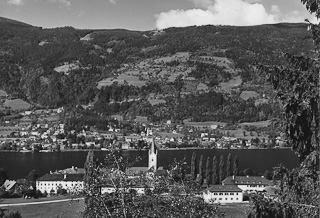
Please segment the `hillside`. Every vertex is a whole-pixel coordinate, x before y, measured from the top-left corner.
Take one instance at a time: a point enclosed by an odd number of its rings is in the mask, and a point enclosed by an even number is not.
[[[272,100],[273,92],[252,64],[258,63],[283,65],[284,61],[280,56],[283,51],[295,54],[310,54],[312,50],[312,41],[305,24],[279,24],[248,27],[216,26],[209,26],[178,28],[171,28],[160,31],[149,31],[143,32],[118,29],[112,30],[81,30],[70,27],[47,29],[32,26],[0,17],[0,42],[0,89],[5,91],[15,98],[21,98],[38,107],[55,107],[62,106],[71,107],[77,105],[89,106],[86,113],[104,115],[120,114],[127,117],[146,116],[152,121],[171,119],[178,121],[189,118],[193,121],[202,121],[213,120],[227,122],[256,121],[269,119],[275,116],[278,112]]]

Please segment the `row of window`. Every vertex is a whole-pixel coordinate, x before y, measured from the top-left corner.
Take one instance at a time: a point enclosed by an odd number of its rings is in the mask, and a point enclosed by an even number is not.
[[[264,185],[247,185],[247,187],[267,187]]]
[[[222,192],[218,193],[214,192],[213,195],[238,195],[238,193],[224,193]]]
[[[222,198],[213,198],[214,201],[218,200],[221,201],[224,199]],[[225,198],[226,202],[228,199],[229,198]],[[233,198],[230,198],[230,200],[233,200]],[[235,200],[238,200],[238,198],[235,198]]]
[[[38,183],[40,187],[43,186],[62,186],[61,182],[60,184],[54,183]],[[77,184],[78,183],[73,184],[75,183],[72,183],[68,185],[74,186],[78,186],[82,187],[82,183],[78,184],[80,183]]]

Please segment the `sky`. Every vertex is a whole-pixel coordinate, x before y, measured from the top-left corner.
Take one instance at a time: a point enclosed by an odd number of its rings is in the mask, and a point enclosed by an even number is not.
[[[70,26],[82,29],[113,29],[120,28],[132,30],[145,30],[162,29],[170,27],[181,27],[197,25],[225,25],[246,26],[284,22],[304,22],[305,18],[316,23],[316,19],[306,9],[300,0],[0,0],[0,17],[9,18],[36,26],[47,28]]]

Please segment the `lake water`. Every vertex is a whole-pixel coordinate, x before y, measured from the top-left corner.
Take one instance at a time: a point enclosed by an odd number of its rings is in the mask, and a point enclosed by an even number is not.
[[[229,150],[225,149],[216,150],[212,149],[190,149],[186,150],[160,150],[158,154],[158,166],[162,166],[166,167],[172,163],[174,159],[180,160],[185,157],[188,165],[190,165],[192,153],[196,152],[198,161],[203,154],[205,160],[209,157],[217,156],[218,160],[221,155],[223,155],[226,161],[228,154],[231,153],[232,157],[238,154],[239,166],[239,170],[250,168],[258,172],[262,173],[267,169],[271,169],[281,163],[290,169],[298,166],[299,162],[298,157],[290,149],[269,150],[265,149],[257,150],[253,149],[245,150],[237,150],[233,149]],[[68,168],[72,166],[83,167],[88,152],[82,151],[78,152],[43,153],[24,153],[0,152],[0,168],[3,167],[7,172],[10,179],[16,179],[25,177],[31,170],[36,169],[39,176],[41,176],[52,171]],[[122,151],[122,157],[130,157],[130,159],[134,159],[139,156],[142,158],[138,166],[148,166],[148,151]],[[106,155],[107,151],[96,151],[95,155],[101,162]]]

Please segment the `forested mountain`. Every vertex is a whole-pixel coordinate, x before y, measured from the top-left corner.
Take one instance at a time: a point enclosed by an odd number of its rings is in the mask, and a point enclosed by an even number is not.
[[[4,18],[0,18],[0,89],[4,90],[14,98],[21,98],[38,107],[50,107],[84,105],[91,105],[90,110],[100,116],[118,114],[129,116],[145,115],[152,121],[171,119],[179,121],[188,118],[197,121],[216,120],[230,122],[266,120],[275,116],[279,110],[272,98],[273,93],[256,68],[257,63],[281,65],[286,62],[281,58],[281,53],[301,54],[312,50],[312,37],[306,32],[307,24],[279,24],[248,27],[216,26],[209,26],[178,28],[171,28],[159,31],[147,31],[143,32],[118,29],[112,30],[81,30],[70,27],[47,29],[33,26]]]

